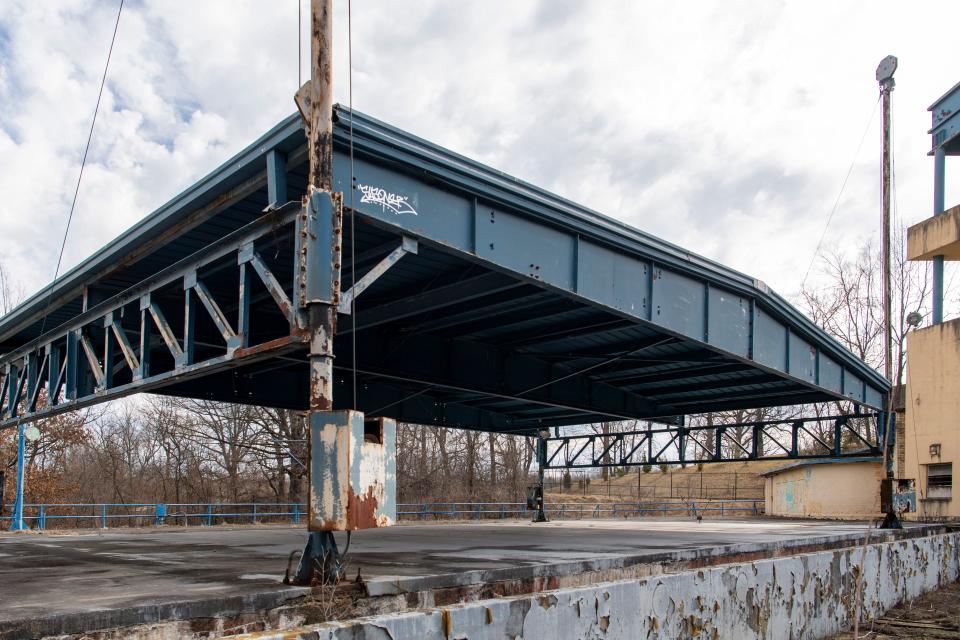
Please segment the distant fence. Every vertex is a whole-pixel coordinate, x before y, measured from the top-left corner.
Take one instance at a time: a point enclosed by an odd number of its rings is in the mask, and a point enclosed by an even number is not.
[[[233,503],[121,504],[102,503],[98,504],[25,504],[24,519],[28,527],[37,530],[57,529],[129,527],[162,525],[209,526],[220,524],[251,524],[274,523],[300,524],[307,518],[306,504],[284,503]],[[605,518],[640,516],[728,516],[761,515],[764,509],[763,500],[726,500],[722,501],[684,502],[547,503],[545,510],[549,517],[560,519]],[[398,503],[398,518],[412,520],[472,519],[483,520],[533,517],[524,503],[486,502],[465,502],[461,503]],[[0,520],[0,528],[7,529],[11,520],[12,506],[8,506]]]
[[[307,514],[306,505],[291,503],[153,503],[122,504],[117,503],[74,503],[70,504],[27,504],[24,508],[24,522],[31,528],[41,530],[47,529],[129,527],[159,525],[192,525],[282,523],[300,524]],[[0,521],[5,529],[12,519],[12,506],[7,506]]]
[[[546,502],[545,511],[549,517],[560,519],[607,518],[641,516],[733,516],[760,515],[764,513],[764,500],[728,500],[724,501],[684,502],[626,502],[594,503],[586,502],[556,503]],[[526,503],[492,503],[435,503],[415,505],[397,505],[404,510],[398,509],[398,517],[422,519],[496,519],[532,517],[533,511],[526,509]]]
[[[604,481],[592,472],[572,470],[568,482],[564,482],[564,470],[549,470],[545,478],[545,488],[548,492],[584,496],[600,496],[625,501],[642,501],[672,499],[699,500],[764,500],[764,479],[755,472],[669,471],[665,473],[654,465],[646,474],[639,467],[620,474],[610,469],[610,481]]]

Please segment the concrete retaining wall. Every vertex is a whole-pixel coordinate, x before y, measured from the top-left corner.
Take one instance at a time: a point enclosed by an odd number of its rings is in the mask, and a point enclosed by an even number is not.
[[[323,624],[313,628],[256,634],[259,639],[341,640],[422,638],[431,640],[513,638],[554,640],[558,638],[637,638],[660,639],[689,638],[717,639],[724,638],[822,638],[852,624],[858,568],[864,548],[856,547],[711,567],[698,570],[556,590],[527,596],[476,601],[457,605]],[[959,577],[960,533],[950,533],[869,545],[866,549],[863,580],[863,618],[876,617],[904,599],[911,599]]]

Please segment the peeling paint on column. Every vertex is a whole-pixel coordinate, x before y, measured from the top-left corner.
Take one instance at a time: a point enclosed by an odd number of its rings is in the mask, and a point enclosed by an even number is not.
[[[470,602],[446,607],[364,618],[257,637],[264,638],[339,640],[358,638],[422,638],[430,640],[523,638],[533,640],[572,638],[668,640],[678,638],[714,639],[723,638],[819,638],[835,633],[852,624],[856,578],[863,547],[854,546],[833,550],[752,561],[544,592],[531,595]],[[862,611],[865,619],[875,618],[904,599],[911,599],[960,577],[960,533],[948,533],[868,545],[864,558]]]
[[[310,454],[311,476],[310,489],[311,515],[318,514],[309,524],[311,531],[340,531],[389,526],[396,522],[396,501],[395,420],[384,418],[368,421],[370,433],[366,432],[363,412],[348,411],[310,412]]]

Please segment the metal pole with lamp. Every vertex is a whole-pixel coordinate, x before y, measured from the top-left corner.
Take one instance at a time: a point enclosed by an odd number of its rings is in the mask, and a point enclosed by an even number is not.
[[[881,487],[881,509],[886,514],[880,528],[898,529],[902,527],[894,503],[894,479],[892,450],[894,445],[895,428],[893,406],[893,387],[894,383],[893,350],[891,262],[891,223],[890,219],[892,174],[891,149],[891,93],[896,85],[893,76],[897,68],[897,57],[890,55],[881,60],[876,71],[876,79],[879,84],[882,101],[882,231],[881,235],[883,302],[883,327],[885,376],[892,387],[887,398],[887,405],[881,421],[882,426],[881,440],[884,465],[885,480]]]

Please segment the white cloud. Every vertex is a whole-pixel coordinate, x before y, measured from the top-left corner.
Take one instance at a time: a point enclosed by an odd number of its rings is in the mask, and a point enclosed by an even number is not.
[[[354,101],[356,108],[762,279],[786,295],[797,289],[878,93],[872,70],[885,54],[897,53],[901,63],[894,92],[899,210],[907,223],[930,214],[932,180],[926,106],[956,81],[950,39],[929,37],[930,15],[945,23],[960,17],[960,4],[942,1],[922,8],[898,2],[785,3],[756,0],[690,4],[674,2],[358,2],[353,3]],[[296,2],[130,2],[124,10],[104,100],[68,246],[65,268],[76,263],[291,112],[297,81]],[[76,0],[54,3],[7,0],[0,21],[0,257],[29,291],[51,278],[114,19],[115,3]],[[832,225],[830,242],[853,242],[876,233],[879,217],[879,120],[877,116]],[[337,2],[335,79],[337,100],[347,102],[346,2]],[[947,199],[960,193],[952,170]]]

